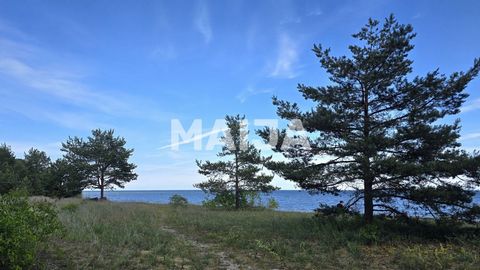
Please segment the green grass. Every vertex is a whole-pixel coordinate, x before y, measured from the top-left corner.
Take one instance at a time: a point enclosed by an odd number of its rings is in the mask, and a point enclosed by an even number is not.
[[[119,204],[107,202],[75,202],[59,203],[61,221],[64,225],[65,231],[62,236],[53,239],[45,253],[48,269],[181,269],[185,268],[194,269],[203,269],[214,263],[210,254],[199,254],[195,248],[188,243],[161,229],[164,224],[160,209],[154,205],[140,204]]]
[[[404,224],[390,220],[377,220],[373,225],[365,226],[360,217],[312,218],[312,214],[265,211],[213,211],[197,207],[173,211],[169,209],[167,223],[190,235],[196,235],[203,241],[217,243],[225,248],[229,248],[231,253],[260,268],[323,269],[363,269],[367,268],[430,269],[477,269],[480,264],[480,237],[477,230],[471,227],[459,228],[448,226],[439,226],[427,221],[420,221]]]
[[[65,227],[63,236],[54,238],[47,244],[42,258],[48,269],[219,269],[222,254],[241,267],[247,269],[305,269],[477,269],[480,264],[480,237],[477,230],[471,227],[456,229],[446,226],[435,226],[427,222],[404,224],[387,220],[378,220],[372,225],[365,227],[359,217],[315,218],[307,213],[278,212],[265,210],[233,211],[209,210],[198,206],[176,207],[135,203],[122,203],[64,200],[57,203],[60,213],[60,218]]]

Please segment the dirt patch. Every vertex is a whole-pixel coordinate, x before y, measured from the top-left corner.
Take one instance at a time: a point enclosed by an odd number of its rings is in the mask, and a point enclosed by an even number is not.
[[[215,251],[213,245],[208,244],[199,242],[184,235],[173,229],[165,227],[160,228],[166,232],[170,233],[181,239],[200,250],[201,254],[206,254],[209,252],[215,255],[219,260],[218,269],[230,270],[253,269],[250,267],[241,267],[232,260],[231,260],[226,252],[222,251]]]

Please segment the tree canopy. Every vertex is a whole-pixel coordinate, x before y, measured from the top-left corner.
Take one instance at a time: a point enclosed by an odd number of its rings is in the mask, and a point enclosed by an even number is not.
[[[411,25],[399,24],[392,14],[382,23],[372,19],[357,33],[352,36],[358,41],[349,47],[351,56],[333,56],[330,49],[325,49],[320,45],[315,45],[313,51],[328,74],[332,85],[314,87],[298,84],[298,90],[305,99],[315,104],[313,108],[305,111],[296,103],[273,98],[279,117],[290,120],[299,119],[308,133],[308,144],[295,144],[284,148],[281,143],[288,139],[288,131],[266,128],[257,133],[268,142],[273,135],[279,140],[272,144],[274,150],[283,154],[289,161],[269,162],[268,167],[285,178],[297,182],[302,188],[315,192],[335,193],[344,188],[352,188],[357,191],[349,206],[363,201],[365,220],[371,222],[374,212],[386,212],[400,213],[397,200],[402,200],[407,206],[426,211],[435,217],[464,217],[474,209],[471,200],[473,193],[469,190],[474,176],[478,177],[478,160],[459,148],[460,123],[458,119],[450,123],[444,117],[459,114],[461,106],[468,96],[464,88],[477,76],[480,69],[480,61],[476,58],[471,68],[464,72],[455,72],[448,76],[443,74],[437,69],[422,76],[412,76],[412,61],[408,56],[413,47],[412,41],[416,35]]]
[[[25,165],[27,174],[27,179],[25,184],[30,194],[43,195],[45,194],[46,182],[49,181],[51,165],[51,161],[46,153],[37,149],[32,148],[25,154],[24,161]]]
[[[223,160],[213,162],[209,161],[196,161],[199,168],[199,173],[206,176],[208,180],[204,182],[193,185],[207,192],[222,196],[233,192],[236,210],[242,207],[242,198],[249,192],[270,192],[276,188],[270,184],[274,176],[262,172],[263,164],[271,158],[262,158],[260,150],[256,149],[254,145],[247,140],[248,131],[245,130],[244,116],[236,115],[238,116],[225,116],[226,124],[228,128],[225,134],[221,139],[224,144],[221,151],[218,156],[223,158]]]
[[[4,194],[16,190],[22,190],[26,192],[30,195],[38,195],[54,197],[70,197],[80,194],[84,186],[81,179],[73,166],[64,159],[59,159],[52,163],[50,158],[45,152],[32,148],[25,153],[23,159],[16,157],[8,145],[4,144],[0,146],[0,194]]]
[[[64,157],[75,169],[77,175],[80,175],[85,186],[100,189],[101,195],[101,199],[105,199],[104,190],[115,187],[123,188],[125,183],[136,180],[137,175],[134,171],[136,165],[128,162],[134,150],[125,148],[126,142],[124,138],[114,136],[114,130],[103,131],[98,129],[92,131],[92,135],[85,139],[77,137],[69,138],[66,142],[62,144],[62,149],[65,153]]]
[[[0,147],[0,194],[6,193],[15,187],[19,185],[22,177],[16,171],[16,167],[18,166],[15,155],[11,150],[10,147],[5,144],[1,144]]]

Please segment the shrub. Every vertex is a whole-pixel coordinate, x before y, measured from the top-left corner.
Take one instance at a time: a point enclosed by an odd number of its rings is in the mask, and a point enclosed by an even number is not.
[[[235,195],[234,193],[229,191],[224,191],[226,192],[219,192],[215,194],[213,198],[203,201],[203,205],[206,207],[211,208],[218,208],[231,209],[235,208]],[[241,199],[241,205],[246,205],[246,200],[243,196]]]
[[[180,195],[176,194],[174,194],[174,195],[170,197],[170,205],[177,206],[182,206],[182,207],[187,205],[188,204],[188,200],[184,197]]]
[[[40,203],[33,203],[29,202],[27,197],[22,192],[14,192],[0,197],[0,269],[23,269],[31,267],[34,263],[38,249],[40,243],[60,228],[60,224],[53,206],[49,203],[44,202]]]
[[[279,207],[279,203],[273,198],[269,198],[268,203],[267,201],[267,205],[268,209],[277,209]]]
[[[235,195],[234,191],[222,191],[224,192],[212,193],[214,197],[210,199],[203,201],[203,205],[208,208],[235,209]],[[244,209],[261,208],[261,204],[260,197],[259,193],[255,191],[242,191],[240,194],[240,208]]]
[[[369,224],[359,229],[359,238],[366,244],[372,244],[378,242],[380,239],[380,229],[374,224]]]

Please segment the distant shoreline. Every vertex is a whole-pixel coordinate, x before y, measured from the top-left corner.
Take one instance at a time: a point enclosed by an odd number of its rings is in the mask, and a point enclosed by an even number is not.
[[[267,194],[261,193],[257,199],[258,205],[266,206],[269,199],[274,199],[278,204],[277,211],[308,212],[312,212],[322,204],[333,206],[337,205],[340,201],[347,202],[353,197],[354,190],[345,190],[338,193],[338,195],[328,194],[311,194],[304,190],[278,190]],[[168,204],[171,196],[178,194],[186,198],[189,204],[196,205],[201,205],[212,196],[200,190],[112,190],[110,191],[105,191],[105,195],[109,201],[118,202],[141,202],[159,204]],[[426,217],[430,215],[425,209],[405,208],[402,201],[400,200],[394,203],[402,211],[406,211],[409,215]],[[86,190],[82,192],[82,198],[92,198],[99,197],[99,190]],[[352,209],[363,213],[363,202],[359,201]],[[475,203],[480,203],[480,192],[476,191],[473,199]]]
[[[153,189],[137,190],[117,189],[115,190],[107,190],[104,192],[149,192],[168,191],[202,191],[199,189]],[[308,194],[308,191],[301,189],[280,189],[282,190],[277,190],[273,192],[286,191],[296,191],[307,192]],[[91,189],[87,190],[83,190],[82,192],[98,192],[101,190],[97,189]],[[356,191],[352,189],[347,189],[345,190],[339,190],[342,191]]]

